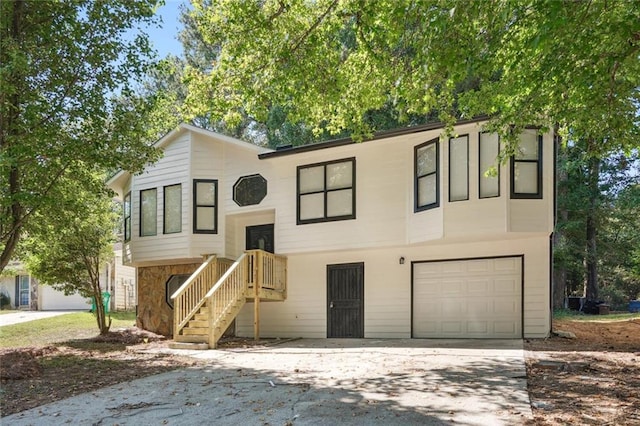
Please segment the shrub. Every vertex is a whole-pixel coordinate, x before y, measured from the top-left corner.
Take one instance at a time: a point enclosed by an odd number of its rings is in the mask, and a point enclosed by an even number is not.
[[[9,295],[4,292],[0,292],[0,309],[7,309],[11,307],[11,299]]]

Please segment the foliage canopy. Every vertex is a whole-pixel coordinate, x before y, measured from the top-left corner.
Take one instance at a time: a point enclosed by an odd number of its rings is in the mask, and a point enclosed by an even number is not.
[[[467,2],[448,0],[382,0],[378,1],[344,0],[239,2],[223,0],[195,0],[192,15],[205,41],[220,51],[210,70],[193,67],[186,71],[189,88],[187,107],[192,116],[205,113],[237,123],[245,112],[265,122],[271,104],[290,109],[292,121],[301,120],[336,133],[346,129],[358,136],[375,130],[365,119],[367,112],[392,104],[401,118],[409,113],[426,115],[436,110],[441,120],[451,124],[455,118],[489,114],[492,119],[490,127],[508,138],[527,125],[559,125],[574,139],[590,138],[596,141],[589,149],[595,156],[614,149],[638,146],[640,86],[640,3],[633,1],[590,1],[565,2],[550,0],[494,0]]]
[[[153,21],[156,0],[143,0],[132,2],[110,2],[83,0],[64,2],[19,1],[1,2],[0,16],[0,271],[7,265],[23,232],[27,230],[35,212],[50,212],[58,208],[56,185],[63,179],[81,175],[88,165],[109,169],[125,168],[136,172],[157,155],[147,142],[148,124],[144,118],[154,100],[135,97],[130,86],[147,72],[151,64],[149,42],[144,34],[130,41],[125,33],[136,25]]]

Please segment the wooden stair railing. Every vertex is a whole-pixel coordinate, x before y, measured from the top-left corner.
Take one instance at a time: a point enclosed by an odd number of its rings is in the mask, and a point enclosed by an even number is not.
[[[255,307],[254,338],[259,339],[259,309],[260,299],[281,301],[286,299],[286,272],[287,258],[260,250],[248,250],[231,265],[229,260],[209,258],[172,296],[174,300],[174,341],[207,343],[209,348],[215,348],[218,341],[235,318],[248,299],[253,299]]]
[[[205,300],[205,296],[218,280],[221,275],[230,267],[231,261],[227,259],[220,259],[212,255],[189,277],[171,297],[174,302],[174,340],[199,311]]]
[[[209,319],[209,330],[208,343],[210,348],[215,349],[218,341],[235,318],[242,308],[246,301],[248,286],[247,274],[248,270],[248,258],[247,254],[242,254],[205,296],[207,311]]]

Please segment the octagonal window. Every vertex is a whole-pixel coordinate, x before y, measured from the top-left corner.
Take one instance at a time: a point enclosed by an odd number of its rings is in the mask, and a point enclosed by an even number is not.
[[[233,199],[237,205],[242,206],[257,205],[267,196],[267,180],[259,174],[253,174],[255,175],[244,176],[240,177],[233,186]]]

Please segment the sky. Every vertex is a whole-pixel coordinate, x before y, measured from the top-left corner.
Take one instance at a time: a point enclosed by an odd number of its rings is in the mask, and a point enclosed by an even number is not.
[[[145,29],[155,49],[158,53],[158,58],[163,58],[170,54],[177,56],[182,56],[182,45],[177,39],[178,32],[182,26],[179,21],[180,9],[180,5],[189,5],[189,0],[165,0],[165,4],[158,9],[158,13],[162,19],[161,28],[156,28],[152,27]]]

